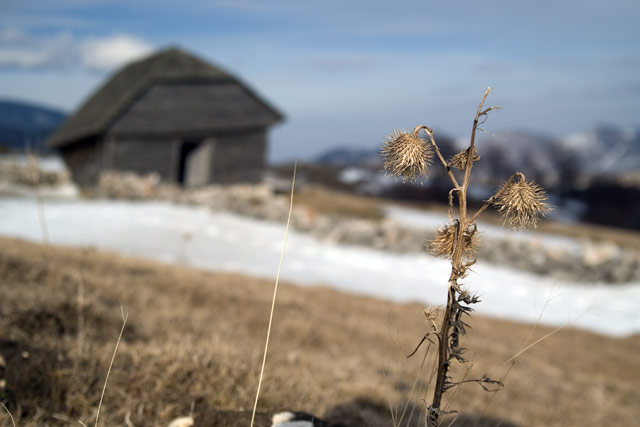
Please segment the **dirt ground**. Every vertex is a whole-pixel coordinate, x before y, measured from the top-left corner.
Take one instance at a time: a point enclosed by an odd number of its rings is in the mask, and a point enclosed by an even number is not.
[[[192,413],[198,426],[247,426],[256,390],[274,283],[240,275],[203,272],[83,249],[47,247],[0,238],[0,366],[0,397],[20,426],[93,424],[107,370],[122,324],[121,306],[129,316],[107,385],[99,425],[167,425],[171,419]],[[411,359],[406,358],[427,330],[420,305],[394,303],[343,293],[323,287],[300,287],[284,282],[279,290],[257,425],[268,426],[273,411],[302,410],[353,426],[421,425],[433,352],[427,344]],[[566,328],[520,356],[513,365],[504,363],[530,341],[549,333],[550,329],[528,325],[477,316],[470,321],[473,328],[463,342],[471,362],[454,370],[455,378],[478,378],[485,374],[504,381],[506,387],[493,394],[470,382],[448,394],[447,409],[460,411],[456,425],[634,426],[640,418],[640,336],[618,339]],[[12,426],[9,416],[0,409],[0,426]]]

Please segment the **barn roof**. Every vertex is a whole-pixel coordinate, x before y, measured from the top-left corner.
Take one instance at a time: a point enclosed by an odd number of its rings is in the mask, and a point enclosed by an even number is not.
[[[50,147],[62,147],[84,138],[103,133],[133,103],[148,89],[157,84],[186,81],[191,82],[234,83],[240,86],[269,112],[271,118],[269,125],[282,120],[283,116],[244,84],[227,72],[177,48],[168,48],[141,60],[129,64],[117,72],[90,97],[85,101],[83,105],[60,126],[47,142]],[[264,125],[264,121],[253,125]],[[253,123],[246,123],[247,127]]]

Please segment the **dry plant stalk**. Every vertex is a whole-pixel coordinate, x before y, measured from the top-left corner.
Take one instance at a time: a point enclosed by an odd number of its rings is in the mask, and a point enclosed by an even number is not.
[[[451,263],[451,271],[448,281],[448,293],[446,307],[438,318],[439,325],[435,322],[436,316],[432,313],[426,313],[432,328],[411,355],[415,354],[428,335],[437,336],[438,354],[436,380],[431,403],[427,405],[427,427],[438,426],[442,416],[448,412],[441,408],[443,395],[449,390],[467,382],[476,382],[487,391],[487,385],[502,386],[500,381],[493,380],[486,376],[478,379],[455,381],[448,374],[453,362],[465,363],[464,350],[460,345],[460,337],[465,334],[468,326],[464,321],[463,315],[470,315],[473,310],[471,306],[479,302],[479,298],[463,288],[460,280],[467,276],[470,267],[476,262],[475,256],[478,244],[476,220],[490,205],[494,205],[504,219],[504,224],[516,228],[535,227],[539,216],[547,213],[550,209],[543,189],[518,172],[509,178],[497,191],[474,215],[470,216],[467,207],[467,194],[471,170],[474,163],[480,159],[475,146],[475,138],[478,125],[486,121],[488,113],[501,107],[484,107],[484,103],[492,88],[485,91],[474,118],[469,147],[456,155],[448,163],[443,157],[436,143],[432,129],[423,125],[416,127],[412,133],[396,131],[386,138],[381,152],[385,159],[384,168],[388,175],[401,178],[405,182],[428,176],[428,168],[435,153],[448,175],[453,185],[449,198],[449,209],[450,223],[440,229],[434,241],[429,244],[433,255],[449,259]],[[464,172],[461,183],[452,171],[452,167]],[[454,214],[453,196],[454,192],[458,201],[457,218]],[[427,138],[419,137],[422,130]]]
[[[95,427],[99,427],[98,426],[99,417],[108,381],[113,365],[117,352],[119,346],[123,335],[128,318],[128,313],[124,313],[124,309],[121,305],[121,309],[123,322],[114,350],[109,366],[103,387],[97,410],[96,412]]]
[[[16,427],[16,423],[11,413],[7,407],[6,407],[4,403],[0,402],[0,406],[4,409],[10,418],[10,419],[12,423],[13,427]]]
[[[282,249],[275,281],[270,313],[266,338],[258,384],[251,418],[250,427],[254,426],[257,409],[261,388],[269,345],[276,301],[279,280],[284,257],[291,220],[293,205],[294,194],[297,165],[295,161],[294,166],[290,197],[290,203]]]

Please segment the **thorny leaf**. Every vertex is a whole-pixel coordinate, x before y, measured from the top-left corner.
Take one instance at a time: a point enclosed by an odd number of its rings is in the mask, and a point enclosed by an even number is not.
[[[478,384],[486,391],[494,391],[496,390],[491,390],[484,385],[486,384],[491,384],[496,385],[500,387],[504,387],[504,383],[500,381],[491,379],[485,375],[478,381]]]
[[[430,332],[426,334],[425,334],[421,340],[418,344],[413,352],[406,357],[409,358],[416,354],[418,350],[424,342],[426,340],[433,344],[434,345],[436,345],[435,342],[430,339],[429,336],[432,333]]]

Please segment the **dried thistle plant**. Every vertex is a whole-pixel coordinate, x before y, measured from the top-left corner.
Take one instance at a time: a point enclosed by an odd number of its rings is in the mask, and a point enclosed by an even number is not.
[[[532,181],[527,181],[523,174],[517,173],[517,180],[509,180],[503,184],[496,194],[498,195],[493,202],[502,216],[504,225],[519,229],[528,228],[536,228],[539,216],[543,216],[550,211],[549,205],[545,202],[547,198],[546,194],[543,188]]]
[[[459,170],[464,170],[468,161],[469,154],[469,150],[465,149],[455,155],[450,161],[450,165],[455,168]],[[478,154],[476,149],[474,147],[473,151],[472,162],[476,162],[476,161],[480,160],[480,156]]]
[[[450,258],[453,256],[456,243],[457,243],[456,234],[458,230],[458,225],[454,223],[445,225],[438,230],[436,237],[429,245],[432,253],[435,257]],[[477,235],[477,227],[471,224],[463,233],[464,235],[462,240],[463,244],[463,258],[470,260],[474,259],[479,245],[479,238]]]
[[[384,166],[385,172],[390,176],[398,177],[402,178],[403,182],[416,180],[422,176],[428,176],[428,168],[432,162],[433,154],[433,150],[426,140],[420,138],[418,130],[411,133],[396,130],[389,135],[385,140],[382,150],[382,154],[385,159]]]
[[[544,190],[536,184],[526,180],[523,174],[517,173],[510,177],[484,205],[472,216],[468,214],[467,194],[472,166],[480,157],[475,146],[475,138],[478,125],[486,121],[488,113],[501,107],[484,108],[485,101],[492,89],[488,87],[477,110],[473,123],[469,147],[457,154],[448,163],[443,157],[436,143],[432,129],[423,125],[416,127],[412,133],[396,131],[386,138],[381,152],[385,160],[384,169],[388,175],[400,177],[405,181],[412,181],[428,176],[428,168],[435,154],[452,182],[452,189],[449,194],[449,209],[450,223],[442,227],[429,246],[433,255],[449,259],[451,263],[446,307],[440,311],[430,309],[424,310],[429,330],[409,357],[416,353],[425,340],[432,342],[431,336],[437,338],[438,355],[435,370],[436,381],[431,399],[427,398],[426,425],[430,427],[438,426],[443,415],[447,413],[442,407],[442,398],[447,391],[469,382],[476,382],[486,390],[488,385],[501,386],[500,382],[491,379],[485,375],[478,379],[466,379],[455,382],[448,373],[454,362],[465,363],[464,350],[460,345],[460,337],[465,335],[468,327],[463,318],[473,311],[472,305],[479,302],[479,298],[463,288],[460,280],[466,276],[474,261],[479,242],[476,220],[490,205],[494,205],[503,216],[505,225],[517,227],[536,226],[538,216],[546,214],[549,210]],[[451,168],[459,169],[463,175],[460,181]],[[457,217],[454,218],[454,196],[457,196]],[[428,139],[419,138],[422,130]]]

